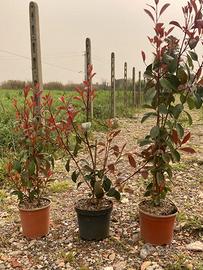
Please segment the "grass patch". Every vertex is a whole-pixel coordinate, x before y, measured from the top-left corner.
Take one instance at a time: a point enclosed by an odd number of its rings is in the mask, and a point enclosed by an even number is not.
[[[176,171],[185,171],[183,170],[187,169],[188,165],[187,167],[187,164],[181,162],[179,163],[175,163],[171,164],[172,168]]]
[[[74,251],[64,252],[66,251],[61,251],[59,254],[59,258],[64,260],[64,263],[74,263],[75,259],[75,257],[76,253]]]
[[[0,189],[0,203],[4,202],[7,197],[7,196],[6,192],[2,189]]]
[[[177,221],[181,224],[182,222],[183,228],[183,229],[193,231],[199,232],[197,231],[203,231],[203,222],[202,218],[201,218],[197,216],[186,216],[186,214],[182,212],[179,212],[177,215]]]
[[[174,261],[176,262],[167,265],[166,268],[166,270],[190,270],[194,268],[190,268],[189,258],[184,254],[183,253],[179,253],[181,254],[174,255]]]
[[[55,181],[54,182],[50,184],[49,189],[50,192],[55,193],[61,193],[66,192],[70,187],[71,189],[71,184],[70,182],[66,180],[60,181],[57,180]]]

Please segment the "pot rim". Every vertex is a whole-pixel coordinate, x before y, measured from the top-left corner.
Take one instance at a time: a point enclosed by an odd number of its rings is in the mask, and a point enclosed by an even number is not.
[[[88,200],[88,198],[82,198],[76,201],[74,207],[76,212],[89,212],[93,213],[104,212],[110,210],[114,209],[113,208],[113,204],[112,200],[108,199],[105,198],[105,200],[109,201],[110,203],[110,205],[108,207],[96,210],[94,209],[90,210],[92,209],[81,209],[78,207],[77,206],[77,201],[78,202],[81,200]]]
[[[138,205],[139,212],[152,217],[159,218],[164,218],[162,219],[167,218],[168,218],[176,216],[179,211],[178,210],[177,206],[169,199],[167,200],[171,202],[174,204],[174,205],[176,209],[176,212],[172,214],[168,215],[157,215],[150,213],[149,213],[145,211],[140,208],[140,203],[144,201],[143,199]]]
[[[19,203],[18,205],[18,209],[21,211],[33,212],[39,210],[41,210],[47,208],[51,205],[51,200],[47,198],[41,198],[49,202],[47,205],[39,207],[33,208],[26,208],[20,207]]]

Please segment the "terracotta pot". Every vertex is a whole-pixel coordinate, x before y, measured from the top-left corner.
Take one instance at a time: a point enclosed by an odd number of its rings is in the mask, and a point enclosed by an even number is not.
[[[108,208],[100,210],[83,210],[79,209],[76,205],[75,209],[77,213],[79,229],[80,238],[84,240],[95,241],[103,240],[109,236],[110,219],[113,206],[112,201],[111,204]]]
[[[175,223],[177,211],[173,214],[165,216],[159,216],[151,214],[144,212],[139,206],[140,231],[142,239],[147,243],[149,243],[155,245],[160,245],[169,244],[172,242]]]
[[[21,223],[22,227],[22,232],[24,236],[30,239],[34,239],[39,238],[48,234],[49,228],[49,226],[50,204],[51,204],[50,200],[46,199],[49,203],[45,206],[39,207],[41,208],[27,209],[21,208],[19,207]]]

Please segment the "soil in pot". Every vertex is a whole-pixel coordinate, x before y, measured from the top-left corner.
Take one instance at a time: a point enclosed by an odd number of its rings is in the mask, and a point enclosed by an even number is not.
[[[156,207],[152,206],[152,205],[151,201],[147,200],[145,200],[139,204],[140,229],[142,239],[147,243],[149,243],[155,245],[160,245],[169,244],[172,242],[175,223],[176,216],[177,212],[177,208],[171,201],[167,200],[163,201],[160,206]]]
[[[49,225],[50,205],[51,204],[50,200],[43,198],[40,203],[40,205],[38,208],[36,203],[32,204],[25,202],[24,203],[19,205],[20,217],[21,218],[22,232],[24,236],[30,239],[34,239],[42,237],[48,234],[49,229]]]
[[[96,204],[91,201],[93,200],[87,199],[82,199],[77,202],[75,209],[77,213],[79,229],[80,238],[86,240],[92,240],[97,241],[102,240],[108,237],[109,236],[110,218],[113,206],[113,204],[110,200],[104,199],[100,200],[99,204]]]

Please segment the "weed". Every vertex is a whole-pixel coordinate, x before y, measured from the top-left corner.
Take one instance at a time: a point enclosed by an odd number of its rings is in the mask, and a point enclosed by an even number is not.
[[[59,255],[59,257],[63,259],[65,263],[73,263],[75,260],[75,253],[76,252],[72,251],[67,252],[61,251]]]
[[[71,183],[66,180],[62,180],[64,181],[54,181],[54,182],[50,184],[49,189],[52,193],[60,193],[65,192],[71,187]]]
[[[181,162],[179,163],[174,163],[170,165],[172,166],[173,170],[178,171],[185,171],[183,170],[187,169],[187,164]]]
[[[7,195],[5,191],[1,189],[0,190],[0,203],[4,201],[6,199]]]
[[[174,261],[176,262],[168,264],[166,269],[169,270],[187,270],[191,269],[189,267],[188,258],[185,254],[181,253],[180,254],[174,255]]]

